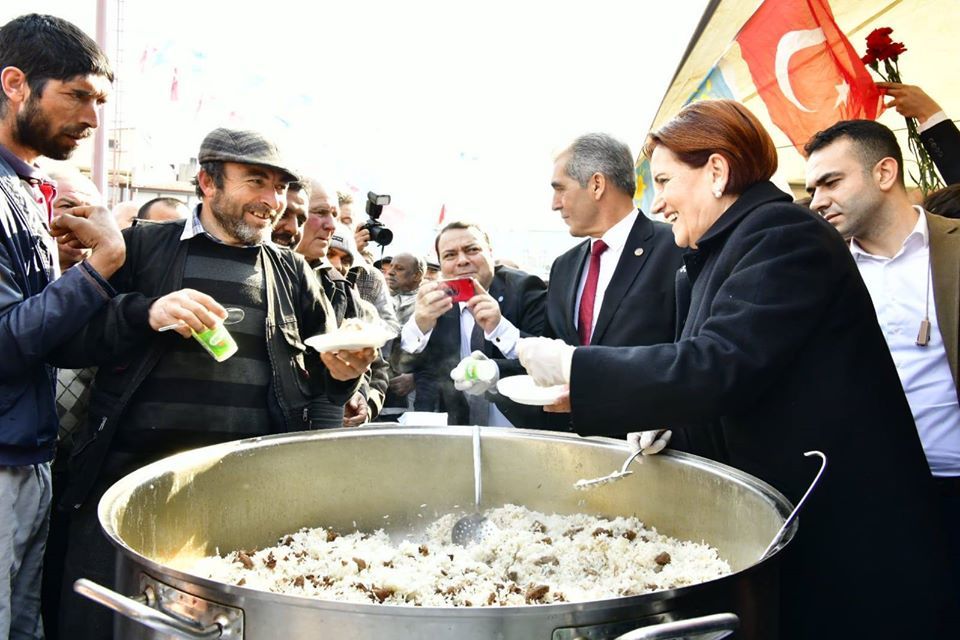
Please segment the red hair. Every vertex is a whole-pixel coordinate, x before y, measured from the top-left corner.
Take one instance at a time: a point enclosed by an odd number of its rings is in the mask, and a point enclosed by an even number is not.
[[[689,104],[676,116],[656,131],[649,134],[643,148],[643,153],[649,158],[656,146],[662,145],[670,150],[683,163],[694,168],[703,167],[711,155],[717,152],[726,159],[730,167],[730,173],[725,192],[737,196],[752,184],[768,180],[777,169],[778,159],[774,143],[755,115],[738,102],[727,100],[706,100]]]

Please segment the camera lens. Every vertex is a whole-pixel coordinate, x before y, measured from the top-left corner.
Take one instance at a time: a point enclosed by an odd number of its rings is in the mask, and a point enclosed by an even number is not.
[[[371,227],[370,231],[371,241],[383,246],[389,245],[392,241],[393,237],[392,231],[386,227],[378,224],[376,227]]]

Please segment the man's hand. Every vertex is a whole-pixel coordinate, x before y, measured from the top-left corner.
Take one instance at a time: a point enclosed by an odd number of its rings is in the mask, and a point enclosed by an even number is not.
[[[51,233],[61,243],[75,249],[90,249],[91,253],[88,263],[104,278],[109,278],[121,267],[125,259],[126,246],[115,219],[107,208],[96,206],[78,206],[56,217],[51,223]]]
[[[472,314],[477,324],[479,324],[486,334],[492,333],[500,323],[501,319],[501,311],[498,302],[473,278],[473,282],[476,293],[467,303],[468,308]]]
[[[881,88],[888,97],[893,98],[884,106],[895,108],[900,115],[910,118],[916,118],[920,124],[943,109],[918,86],[886,82],[879,82],[875,84]]]
[[[399,374],[389,380],[388,387],[389,390],[399,396],[404,397],[413,391],[415,386],[413,373],[405,373],[403,374]]]
[[[76,248],[65,243],[58,243],[58,254],[61,273],[65,272],[70,267],[74,266],[92,254],[91,249],[84,249]]]
[[[543,407],[545,412],[552,413],[571,413],[571,404],[570,399],[569,386],[567,386],[562,395],[554,403]]]
[[[150,306],[148,319],[150,327],[155,331],[166,326],[177,325],[172,329],[185,338],[191,337],[191,329],[198,333],[213,327],[220,321],[226,319],[228,314],[225,309],[210,296],[201,292],[191,289],[182,289],[168,294],[159,298]]]
[[[369,229],[365,228],[358,228],[355,232],[355,240],[357,247],[358,252],[364,250],[370,241],[370,233]]]
[[[495,386],[499,378],[499,369],[497,364],[480,351],[475,351],[461,360],[455,368],[449,373],[456,389],[471,395],[481,395],[491,388]],[[479,366],[480,362],[487,363]]]
[[[437,319],[452,308],[453,303],[450,297],[437,281],[429,281],[422,284],[419,288],[416,295],[414,314],[414,320],[421,332],[425,334],[433,329],[436,324]]]
[[[364,373],[376,357],[376,350],[372,348],[367,348],[354,351],[342,350],[331,352],[324,352],[320,354],[321,360],[327,368],[334,379],[341,381],[354,380]]]
[[[367,401],[359,391],[347,402],[344,408],[344,414],[343,427],[355,427],[364,424],[369,418],[369,413]]]
[[[627,440],[634,451],[641,450],[643,455],[653,455],[662,451],[668,444],[672,436],[672,430],[649,430],[645,431],[628,433]]]
[[[538,385],[543,386],[550,386],[562,384],[569,384],[572,359],[575,348],[558,339],[552,339],[540,337],[522,338],[517,342],[517,351],[520,362]]]

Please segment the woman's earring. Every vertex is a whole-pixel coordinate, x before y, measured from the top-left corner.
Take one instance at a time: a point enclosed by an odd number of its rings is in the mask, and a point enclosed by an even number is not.
[[[722,197],[723,194],[721,189],[719,187],[715,187],[712,193],[713,193],[714,197],[718,199]]]

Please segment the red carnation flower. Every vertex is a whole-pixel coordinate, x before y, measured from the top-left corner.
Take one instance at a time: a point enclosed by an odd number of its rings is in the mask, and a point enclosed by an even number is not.
[[[890,36],[893,30],[888,27],[874,29],[866,38],[868,49],[880,50],[892,43]]]

